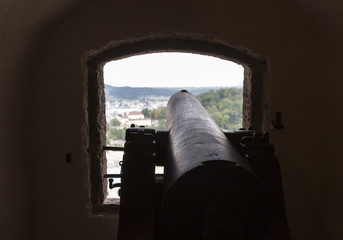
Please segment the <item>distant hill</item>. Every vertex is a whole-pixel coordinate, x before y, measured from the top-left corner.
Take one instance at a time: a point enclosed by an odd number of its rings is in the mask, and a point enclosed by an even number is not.
[[[118,98],[129,99],[131,100],[149,96],[158,96],[169,97],[173,95],[175,93],[185,88],[143,88],[123,87],[115,87],[105,84],[105,92],[107,97],[113,97]],[[201,87],[199,88],[193,87],[189,88],[185,89],[187,90],[193,94],[196,95],[203,93],[216,88],[210,87]]]

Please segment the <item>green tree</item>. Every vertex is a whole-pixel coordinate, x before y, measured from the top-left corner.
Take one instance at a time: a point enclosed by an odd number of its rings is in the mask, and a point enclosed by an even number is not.
[[[152,110],[150,110],[146,108],[141,111],[141,112],[145,117],[150,118],[154,120],[166,119],[166,107],[162,107]]]
[[[120,121],[116,118],[115,118],[111,120],[111,126],[120,126],[121,125]]]
[[[162,107],[158,108],[154,110],[153,109],[152,118],[153,119],[155,120],[166,119],[166,107]]]
[[[147,108],[145,108],[140,112],[147,118],[151,118],[152,112],[152,111]]]

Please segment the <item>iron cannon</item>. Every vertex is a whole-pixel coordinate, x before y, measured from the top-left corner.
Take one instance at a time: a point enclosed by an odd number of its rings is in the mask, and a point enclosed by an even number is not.
[[[268,134],[257,131],[241,129],[233,132],[223,132],[216,124],[197,99],[189,92],[183,90],[171,96],[167,108],[167,131],[157,131],[153,128],[137,127],[127,128],[125,148],[122,166],[120,208],[118,236],[118,240],[135,240],[142,239],[146,240],[191,239],[230,239],[249,240],[272,239],[290,239],[285,212],[280,173],[278,161],[273,154],[274,146],[270,144]],[[163,174],[155,174],[156,166],[162,166],[164,170]]]

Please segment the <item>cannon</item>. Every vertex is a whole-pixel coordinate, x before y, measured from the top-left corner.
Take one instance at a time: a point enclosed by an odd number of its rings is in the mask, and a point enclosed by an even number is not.
[[[249,240],[276,239],[290,239],[285,212],[280,173],[278,161],[273,154],[274,146],[270,144],[268,134],[257,131],[241,129],[237,131],[224,133],[216,124],[197,99],[189,92],[183,90],[171,96],[167,108],[167,130],[163,131],[142,127],[134,127],[127,129],[124,154],[122,166],[120,210],[118,232],[118,240],[151,240],[186,239],[190,240],[227,239]],[[164,167],[163,174],[155,174],[156,165]]]

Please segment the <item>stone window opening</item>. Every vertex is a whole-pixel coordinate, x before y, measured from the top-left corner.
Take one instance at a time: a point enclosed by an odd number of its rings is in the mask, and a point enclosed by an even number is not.
[[[162,33],[140,38],[114,42],[99,50],[88,54],[83,60],[83,66],[85,74],[85,85],[86,89],[85,106],[85,131],[84,136],[88,145],[87,149],[87,153],[89,165],[89,176],[88,180],[89,192],[89,201],[88,205],[93,214],[115,214],[119,213],[119,200],[106,200],[107,186],[107,180],[103,177],[106,173],[106,150],[106,134],[105,101],[103,68],[106,63],[110,61],[148,53],[167,52],[175,52],[194,53],[212,56],[238,63],[244,67],[243,96],[243,128],[251,127],[257,130],[265,130],[267,125],[266,120],[268,104],[266,94],[267,87],[266,59],[256,55],[244,49],[230,46],[227,44],[211,37],[191,34],[167,33]]]
[[[121,185],[121,163],[123,159],[123,153],[122,148],[125,142],[125,131],[132,125],[153,128],[157,131],[166,131],[166,108],[169,98],[177,92],[185,89],[198,97],[219,127],[224,131],[232,131],[242,128],[243,78],[244,70],[242,66],[234,62],[211,56],[199,54],[180,52],[159,52],[155,53],[142,54],[108,62],[104,65],[103,72],[105,88],[106,110],[106,143],[105,152],[107,163],[107,173],[104,178],[108,178],[107,197],[106,201],[114,203],[120,199],[119,192]],[[157,178],[163,178],[163,166],[155,166],[155,173]]]

